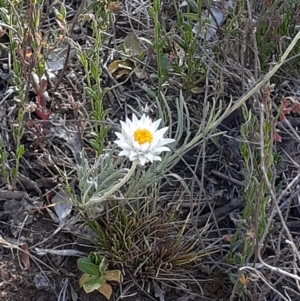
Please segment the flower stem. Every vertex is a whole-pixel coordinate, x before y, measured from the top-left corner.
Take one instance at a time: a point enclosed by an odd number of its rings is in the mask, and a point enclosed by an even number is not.
[[[107,199],[110,196],[116,191],[124,185],[130,178],[135,170],[138,163],[138,161],[134,161],[132,164],[131,168],[126,175],[120,182],[115,185],[109,190],[106,192],[100,197],[97,196],[91,197],[86,206],[89,207],[98,203],[100,203]]]

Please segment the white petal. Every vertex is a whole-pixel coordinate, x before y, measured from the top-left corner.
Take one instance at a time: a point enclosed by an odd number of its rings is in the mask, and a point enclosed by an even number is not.
[[[143,127],[149,129],[147,130],[151,131],[152,125],[152,121],[149,117],[148,115],[143,123]]]
[[[125,129],[129,128],[129,126],[127,123],[127,119],[125,124],[123,121],[120,121],[121,125],[122,133],[124,130]]]
[[[150,153],[146,153],[145,156],[152,164],[154,160],[155,155],[154,157],[154,155]]]
[[[115,132],[115,135],[121,140],[125,140],[125,139],[124,135],[118,132]]]
[[[141,165],[144,166],[145,164],[146,162],[147,164],[147,158],[143,156],[139,156],[139,160]]]
[[[166,151],[170,151],[170,149],[169,148],[165,146],[160,146],[162,147],[159,147],[154,150],[153,151],[152,153],[156,154],[160,154],[162,152]]]
[[[113,142],[118,145],[122,150],[119,154],[119,156],[124,156],[128,157],[132,161],[137,161],[139,164],[144,165],[148,162],[161,161],[161,157],[159,156],[161,152],[170,151],[170,147],[164,146],[175,141],[174,139],[163,138],[163,136],[168,129],[168,126],[158,130],[159,124],[161,123],[161,119],[152,122],[149,116],[143,114],[139,120],[136,115],[132,113],[132,121],[126,117],[125,123],[121,121],[121,125],[122,133],[115,133],[118,138],[119,139]],[[150,143],[148,142],[141,145],[136,141],[134,141],[134,137],[133,133],[139,128],[141,128],[149,130],[153,136],[153,141]]]
[[[159,130],[155,132],[155,136],[153,137],[158,138],[159,136],[159,138],[163,137],[164,133],[168,130],[168,127],[163,127],[165,128],[162,128]]]
[[[129,129],[131,127],[132,121],[128,118],[126,118],[126,123]]]
[[[161,121],[161,119],[156,120],[153,124],[152,122],[152,132],[155,132],[159,126],[159,125]]]
[[[141,150],[141,151],[145,152],[149,150],[150,146],[149,142],[147,142],[145,143],[140,146]]]
[[[142,146],[136,141],[132,140],[132,144],[133,148],[139,151],[142,151]]]
[[[147,117],[144,113],[141,117],[140,121],[142,125],[143,124],[144,125],[147,119]]]
[[[138,154],[135,150],[131,150],[129,155],[129,159],[131,160],[135,160],[138,156]]]
[[[116,144],[121,148],[127,150],[132,150],[132,147],[125,142],[119,141],[115,141]]]
[[[122,150],[119,154],[118,156],[124,156],[129,157],[130,153],[130,150]]]
[[[127,140],[130,135],[131,130],[130,129],[130,125],[126,124],[127,123],[122,123],[122,122],[121,120],[122,130],[122,134],[125,138]]]
[[[175,141],[174,139],[166,138],[166,139],[164,138],[160,140],[156,142],[156,143],[153,148],[159,147],[167,144],[173,143]]]
[[[113,141],[117,144],[122,143],[125,143],[129,145],[129,144],[126,138],[122,136],[121,136],[117,138],[119,138],[120,139]]]
[[[132,131],[133,124],[131,120],[127,118],[126,119],[126,126],[124,127],[122,125],[122,129],[123,131],[123,127],[125,132],[126,130],[126,132],[129,133]]]
[[[132,116],[132,122],[135,128],[137,128],[139,124],[139,120],[138,120],[136,115],[133,113]]]
[[[166,143],[170,144],[168,143],[172,143],[176,141],[175,139],[169,138],[164,138],[160,141],[164,141],[164,145]]]
[[[144,155],[146,156],[145,157],[152,163],[155,161],[161,161],[161,157],[154,154],[148,153]]]
[[[161,157],[157,156],[154,156],[153,159],[153,161],[161,161],[162,160]]]

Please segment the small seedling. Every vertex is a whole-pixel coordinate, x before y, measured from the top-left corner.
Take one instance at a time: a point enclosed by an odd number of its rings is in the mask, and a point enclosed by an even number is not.
[[[121,271],[117,270],[108,270],[108,263],[106,263],[106,259],[102,256],[96,252],[92,252],[85,258],[79,258],[77,262],[78,268],[84,273],[81,277],[79,281],[80,287],[84,287],[83,288],[87,294],[96,290],[97,290],[108,299],[110,299],[112,292],[112,286],[107,282],[115,282],[119,284],[122,282],[122,276]]]

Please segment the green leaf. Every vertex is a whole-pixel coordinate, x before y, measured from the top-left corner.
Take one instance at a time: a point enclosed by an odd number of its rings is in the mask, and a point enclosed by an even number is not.
[[[18,113],[18,122],[21,126],[22,120],[23,122],[24,111],[21,107]]]
[[[64,21],[64,18],[62,14],[55,8],[54,9],[55,17],[60,21]]]
[[[63,5],[61,5],[61,9],[60,12],[64,19],[66,19],[66,15],[67,15],[65,6]]]
[[[98,266],[101,264],[104,259],[101,255],[96,252],[90,252],[88,256],[88,257],[92,263]]]
[[[225,257],[226,262],[231,264],[233,261],[232,254],[230,251]]]
[[[166,54],[163,54],[162,59],[162,66],[164,67],[161,67],[165,70],[167,70],[169,63],[169,56],[166,52]]]
[[[239,253],[238,253],[234,255],[233,260],[235,265],[237,266],[241,266],[243,263],[243,258],[241,254]]]
[[[199,21],[199,19],[200,19],[198,14],[188,13],[182,13],[182,17],[184,17],[191,20],[195,21]]]
[[[79,258],[77,261],[77,265],[81,272],[91,275],[100,275],[98,267],[98,265],[96,265],[88,258]]]
[[[12,173],[12,177],[15,179],[17,178],[18,170],[17,172],[16,168],[12,168],[11,173]]]
[[[187,0],[188,3],[190,7],[191,11],[195,13],[198,12],[198,5],[196,1],[191,0]]]
[[[86,87],[86,92],[88,96],[94,100],[97,100],[98,98],[97,93],[92,89],[88,87]]]
[[[90,68],[92,76],[96,81],[100,75],[100,73],[99,66],[98,66],[92,61],[90,61]]]
[[[24,150],[24,145],[21,145],[17,150],[16,155],[18,160],[19,159],[20,159],[24,153],[25,149]]]
[[[148,10],[148,15],[149,13],[150,17],[154,18],[155,14],[154,10],[152,6],[150,6]]]
[[[83,286],[84,289],[86,293],[88,293],[98,289],[101,287],[103,278],[102,276],[97,276],[95,275],[91,277],[90,278]]]
[[[234,284],[235,284],[238,278],[237,275],[236,275],[232,273],[230,273],[229,276],[230,281]]]
[[[147,95],[153,99],[154,99],[156,98],[156,94],[145,84],[144,85],[143,83],[142,88],[146,93]]]
[[[95,290],[97,290],[101,287],[103,278],[100,276],[94,275],[92,276],[85,274],[83,274],[79,281],[80,287],[83,287],[86,293],[89,293]]]
[[[104,127],[102,132],[101,135],[103,138],[106,137],[107,134],[111,127],[109,125]]]
[[[90,141],[90,143],[93,149],[97,151],[97,152],[101,151],[101,147],[100,143],[93,139]]]
[[[2,7],[1,9],[0,7],[0,18],[3,22],[5,24],[9,24],[9,15],[7,9],[6,9]]]
[[[99,271],[101,274],[102,276],[106,270],[108,266],[108,264],[106,264],[105,258],[103,258],[99,266]]]
[[[2,151],[1,153],[0,151],[0,162],[2,162],[8,158],[8,153],[6,151]]]
[[[153,3],[153,8],[155,12],[159,12],[160,10],[160,6],[161,4],[159,0],[155,0]]]

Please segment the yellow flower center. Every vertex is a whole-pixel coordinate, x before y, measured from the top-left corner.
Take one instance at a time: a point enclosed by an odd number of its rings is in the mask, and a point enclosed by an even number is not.
[[[153,135],[151,133],[148,129],[137,129],[134,133],[134,141],[138,142],[141,145],[148,142],[151,143],[153,139]]]

